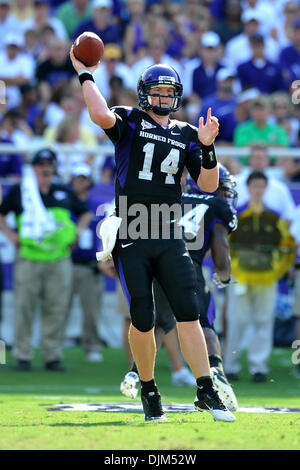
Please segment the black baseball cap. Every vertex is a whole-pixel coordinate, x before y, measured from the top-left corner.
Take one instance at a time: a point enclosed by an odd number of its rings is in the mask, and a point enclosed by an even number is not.
[[[44,149],[40,149],[40,150],[36,152],[31,161],[32,165],[37,165],[42,163],[46,160],[50,160],[50,161],[54,166],[56,163],[56,155],[51,149],[45,148]]]

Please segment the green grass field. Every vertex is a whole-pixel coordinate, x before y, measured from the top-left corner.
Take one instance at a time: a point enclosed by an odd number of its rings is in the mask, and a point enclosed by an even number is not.
[[[126,361],[122,350],[105,348],[104,353],[105,362],[98,364],[89,364],[85,362],[84,355],[80,348],[71,348],[64,351],[64,363],[68,370],[63,373],[47,372],[43,370],[40,352],[36,351],[32,372],[15,372],[12,367],[14,362],[8,353],[7,365],[0,365],[0,427],[1,431],[0,450],[22,449],[39,450],[49,449],[120,450],[227,450],[249,449],[272,450],[300,449],[300,413],[277,414],[273,413],[264,414],[236,412],[236,423],[215,423],[209,413],[168,413],[168,421],[164,423],[145,423],[142,412],[116,412],[48,411],[52,404],[67,403],[129,402],[119,392],[119,384],[126,369]],[[266,384],[253,384],[245,366],[243,374],[234,387],[240,406],[257,406],[300,407],[300,380],[293,376],[293,365],[291,361],[292,349],[274,349],[271,359],[271,371]],[[173,387],[166,353],[163,349],[158,355],[156,379],[162,396],[162,403],[192,403],[195,395],[195,389],[188,387]]]

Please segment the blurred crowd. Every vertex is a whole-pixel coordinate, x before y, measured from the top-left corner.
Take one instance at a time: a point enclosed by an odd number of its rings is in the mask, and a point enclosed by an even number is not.
[[[92,173],[94,154],[88,150],[109,141],[103,131],[91,121],[84,102],[78,78],[69,58],[70,46],[77,36],[85,31],[92,31],[101,37],[105,45],[103,58],[94,75],[95,81],[110,106],[137,106],[136,84],[141,72],[152,63],[167,63],[177,69],[183,84],[183,107],[173,116],[196,125],[200,116],[205,116],[209,107],[220,122],[220,132],[216,140],[216,147],[251,147],[250,157],[236,158],[230,155],[220,159],[237,179],[240,205],[249,199],[245,181],[250,172],[258,171],[267,173],[270,205],[290,224],[298,222],[299,214],[287,184],[300,181],[300,158],[274,158],[268,148],[297,149],[300,144],[300,0],[34,0],[0,0],[0,86],[0,114],[0,144],[13,143],[17,152],[13,154],[0,151],[0,179],[5,184],[20,181],[26,156],[21,150],[34,144],[55,149],[55,144],[72,144],[72,152],[67,154],[57,148],[55,155],[56,181],[74,184],[79,198],[82,190],[85,200],[93,180],[113,187],[114,163],[109,155],[97,173]],[[92,306],[84,296],[87,291],[82,284],[88,268],[90,275],[89,288],[97,289],[99,270],[88,257],[89,267],[73,255],[73,261],[76,266],[72,290],[83,288],[82,296],[86,311],[84,344],[91,359],[101,359],[99,341],[95,334],[95,310],[99,305],[97,298]],[[19,351],[16,357],[25,362],[30,360],[31,352]],[[60,350],[48,356],[48,363],[60,361]],[[82,246],[88,245],[88,232],[83,229]],[[237,375],[238,367],[235,363],[230,372]],[[87,205],[86,211],[93,211],[93,207]],[[20,324],[20,334],[25,326]]]
[[[7,143],[12,142],[18,147],[29,145],[35,141],[42,144],[69,143],[75,146],[81,143],[88,147],[106,141],[106,136],[90,119],[84,104],[77,77],[69,58],[70,45],[78,35],[85,31],[93,31],[103,39],[105,46],[104,56],[95,74],[95,80],[109,105],[136,105],[136,83],[141,72],[152,63],[167,62],[178,71],[184,86],[183,108],[177,113],[178,117],[196,125],[200,115],[205,115],[209,105],[220,121],[220,133],[215,144],[225,146],[245,146],[260,142],[272,147],[297,147],[299,143],[299,88],[297,80],[300,75],[300,9],[298,0],[159,0],[0,0],[0,78],[7,87],[0,87],[0,142]],[[19,175],[22,159],[18,156],[0,155],[0,177]],[[283,159],[276,162],[282,170],[282,179],[297,182],[300,178],[300,167],[297,159]],[[236,174],[240,169],[231,158],[231,171]],[[61,155],[61,175],[67,169]],[[92,155],[81,157],[92,163]],[[80,158],[76,153],[70,157],[76,161]]]

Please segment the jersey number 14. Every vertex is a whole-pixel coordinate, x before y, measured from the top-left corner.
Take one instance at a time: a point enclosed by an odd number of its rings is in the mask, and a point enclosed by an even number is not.
[[[166,158],[162,161],[160,169],[162,173],[166,173],[165,184],[175,184],[175,180],[173,175],[177,173],[178,169],[178,165],[180,154],[178,149],[172,148],[170,152]],[[150,181],[152,180],[153,174],[151,170],[152,163],[154,152],[155,143],[147,143],[143,148],[145,155],[144,161],[143,168],[139,173],[139,179],[142,179]]]

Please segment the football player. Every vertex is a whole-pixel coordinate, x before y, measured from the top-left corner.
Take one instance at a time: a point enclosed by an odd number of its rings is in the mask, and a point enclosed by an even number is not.
[[[166,420],[154,375],[156,348],[154,333],[154,314],[152,290],[153,277],[157,278],[164,290],[173,309],[176,318],[182,352],[197,381],[197,402],[200,408],[210,411],[215,420],[234,421],[235,417],[224,405],[214,387],[210,374],[208,356],[203,332],[198,321],[199,306],[196,291],[195,272],[183,240],[174,235],[175,227],[170,216],[169,221],[170,233],[165,238],[161,219],[155,228],[152,223],[152,211],[154,207],[163,205],[171,211],[172,206],[181,203],[181,176],[185,167],[203,191],[214,192],[218,184],[217,162],[213,142],[218,133],[218,120],[208,110],[206,124],[201,116],[198,129],[186,123],[170,119],[170,114],[179,109],[182,95],[181,79],[173,68],[164,64],[152,65],[143,72],[138,82],[137,89],[140,109],[128,107],[108,108],[106,101],[95,83],[92,74],[97,67],[87,67],[75,58],[72,46],[70,56],[74,67],[78,74],[84,97],[91,119],[103,129],[115,146],[116,173],[116,216],[122,219],[112,254],[124,293],[129,305],[132,324],[129,331],[129,341],[141,382],[141,398],[146,421],[157,420]],[[134,225],[137,204],[145,216],[138,225],[148,228],[147,235],[136,237],[136,230],[132,236],[131,230]]]
[[[197,274],[197,293],[201,310],[200,311],[199,320],[204,332],[209,358],[211,375],[215,386],[222,400],[231,411],[236,411],[238,407],[237,400],[232,388],[227,379],[223,370],[222,355],[218,337],[214,329],[215,309],[213,297],[206,286],[202,270],[202,266],[205,256],[210,248],[215,268],[214,281],[218,287],[225,287],[231,281],[231,268],[230,253],[227,235],[237,227],[237,219],[235,207],[237,194],[234,188],[236,184],[233,177],[223,165],[218,164],[219,172],[219,187],[214,196],[203,194],[191,178],[186,181],[186,193],[182,195],[183,216],[179,222],[183,226],[185,233],[198,232],[203,234],[203,245],[197,250],[191,243],[189,251]],[[173,313],[159,285],[154,282],[153,286],[155,303],[156,323],[160,330],[165,330],[164,325],[168,324],[170,329],[174,320]],[[121,384],[121,393],[130,398],[135,398],[138,392],[139,384],[139,378],[135,364],[133,364],[131,371],[126,374]],[[157,336],[157,348],[162,344],[161,336]],[[185,212],[183,207],[189,207],[189,212]]]

